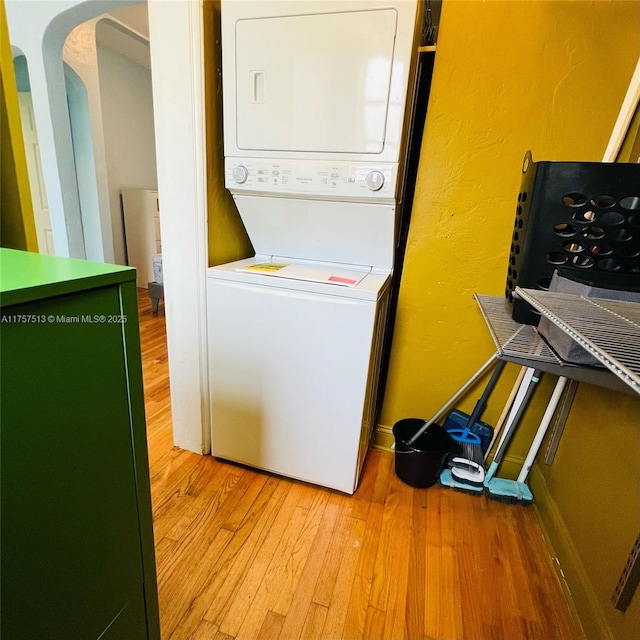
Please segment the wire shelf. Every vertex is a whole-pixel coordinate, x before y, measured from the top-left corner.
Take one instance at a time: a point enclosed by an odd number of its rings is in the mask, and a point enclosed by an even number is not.
[[[634,395],[634,389],[606,368],[581,366],[569,363],[561,359],[548,345],[533,326],[519,323],[512,319],[512,306],[504,297],[475,294],[474,296],[497,349],[497,355],[501,359],[529,367],[533,367],[552,374]]]
[[[476,294],[474,296],[482,313],[488,328],[500,355],[510,358],[522,358],[551,363],[560,365],[564,364],[540,337],[534,326],[517,323],[512,319],[510,304],[505,298]]]
[[[640,303],[590,298],[575,295],[517,288],[516,294],[534,307],[571,337],[637,393],[640,394]]]

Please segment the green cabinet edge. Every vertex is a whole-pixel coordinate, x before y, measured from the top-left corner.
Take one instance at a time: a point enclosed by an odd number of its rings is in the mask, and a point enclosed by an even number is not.
[[[160,630],[155,553],[144,401],[140,339],[136,289],[134,268],[52,256],[11,249],[0,248],[0,308],[7,310],[14,305],[110,286],[118,287],[121,313],[128,320],[121,324],[123,337],[123,352],[128,388],[129,418],[138,504],[140,544],[142,555],[148,640],[160,640]]]
[[[69,258],[63,258],[0,247],[0,306],[7,306],[74,292],[131,281],[135,282],[135,269],[131,267],[107,264]]]

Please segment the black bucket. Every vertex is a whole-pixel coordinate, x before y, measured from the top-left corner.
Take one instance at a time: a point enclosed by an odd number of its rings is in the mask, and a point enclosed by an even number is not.
[[[409,446],[408,442],[424,424],[426,420],[415,418],[408,418],[398,421],[393,427],[393,433],[395,440],[395,468],[396,474],[404,483],[417,488],[426,488],[435,484],[442,470],[448,455],[458,450],[458,445],[448,433],[439,425],[433,424],[413,443]]]

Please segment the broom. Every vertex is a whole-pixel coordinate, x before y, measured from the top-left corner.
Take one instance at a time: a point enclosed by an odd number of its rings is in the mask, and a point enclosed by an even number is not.
[[[496,500],[506,502],[512,502],[532,500],[532,495],[526,484],[511,480],[494,477],[503,458],[512,436],[513,435],[533,393],[536,385],[542,376],[542,370],[528,368],[515,400],[513,408],[493,460],[485,476],[484,487],[489,497]]]

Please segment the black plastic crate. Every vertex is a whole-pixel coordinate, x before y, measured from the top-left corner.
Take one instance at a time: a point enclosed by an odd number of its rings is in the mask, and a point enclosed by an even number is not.
[[[554,270],[561,269],[565,277],[596,287],[640,292],[640,164],[630,163],[564,162],[534,162],[529,151],[524,160],[521,187],[518,199],[506,283],[506,297],[513,303],[512,318],[520,323],[536,325],[541,317],[525,301],[514,299],[513,294],[516,286],[533,289],[548,289]]]

